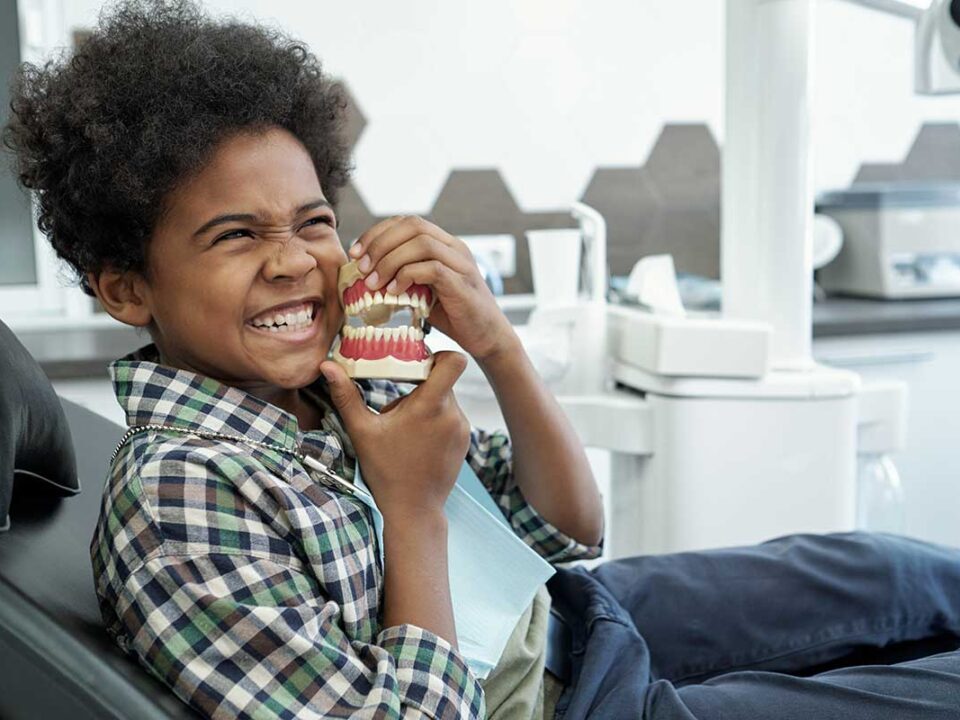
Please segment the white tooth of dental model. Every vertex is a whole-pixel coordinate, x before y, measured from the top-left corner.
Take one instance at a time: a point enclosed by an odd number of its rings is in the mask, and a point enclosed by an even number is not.
[[[432,367],[433,359],[423,340],[425,336],[421,324],[434,303],[432,290],[425,286],[416,285],[400,295],[378,291],[371,294],[363,284],[364,273],[360,272],[354,260],[340,267],[338,281],[338,290],[341,304],[348,318],[357,317],[363,325],[345,325],[332,352],[333,359],[353,378],[378,378],[412,382],[425,380]],[[383,327],[397,310],[411,312],[412,324],[393,328]]]

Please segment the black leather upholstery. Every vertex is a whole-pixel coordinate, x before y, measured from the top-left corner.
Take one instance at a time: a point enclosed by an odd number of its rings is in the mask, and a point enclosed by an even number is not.
[[[72,495],[80,491],[74,452],[66,419],[57,396],[40,367],[8,327],[0,321],[0,531],[8,527],[8,511],[15,481],[20,492]]]
[[[10,531],[0,534],[0,718],[6,720],[64,718],[75,720],[126,718],[141,720],[196,719],[197,715],[133,661],[123,655],[104,632],[96,600],[88,548],[99,511],[100,497],[111,453],[123,429],[73,402],[61,401],[71,431],[84,492],[75,497],[61,498],[18,491],[13,496]]]

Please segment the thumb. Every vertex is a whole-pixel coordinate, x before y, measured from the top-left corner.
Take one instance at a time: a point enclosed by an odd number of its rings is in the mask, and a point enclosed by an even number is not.
[[[443,401],[451,391],[455,383],[467,366],[466,356],[462,353],[450,351],[443,351],[435,354],[433,367],[427,379],[413,391],[420,397],[435,402]]]
[[[335,362],[327,360],[322,363],[320,369],[327,382],[330,398],[346,424],[348,430],[354,428],[369,412],[360,393],[343,368]]]

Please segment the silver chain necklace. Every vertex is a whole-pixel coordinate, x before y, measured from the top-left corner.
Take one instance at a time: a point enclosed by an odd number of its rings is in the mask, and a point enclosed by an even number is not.
[[[316,471],[316,475],[311,474],[322,484],[350,495],[355,495],[361,492],[356,486],[333,472],[321,462],[310,455],[290,449],[275,443],[254,440],[245,437],[210,431],[202,431],[160,424],[149,424],[129,428],[119,442],[111,457],[111,465],[127,441],[138,434],[154,431],[170,431],[207,439],[218,440],[237,443],[256,448],[264,448],[295,457],[310,470]]]

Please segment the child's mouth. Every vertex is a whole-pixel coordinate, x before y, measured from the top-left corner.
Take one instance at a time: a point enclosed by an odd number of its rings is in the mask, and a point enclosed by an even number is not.
[[[341,299],[347,320],[333,354],[335,360],[342,365],[352,378],[387,378],[399,380],[424,380],[432,365],[431,355],[424,342],[424,325],[433,304],[433,293],[429,287],[415,284],[399,295],[378,291],[370,292],[354,261],[341,266],[339,284]],[[388,322],[395,321],[404,314],[411,315],[408,323],[392,323],[396,327],[384,327]]]
[[[300,340],[312,335],[319,317],[319,308],[317,303],[312,301],[306,301],[301,303],[262,313],[247,322],[247,326],[260,333],[269,334],[279,339],[292,340]]]

